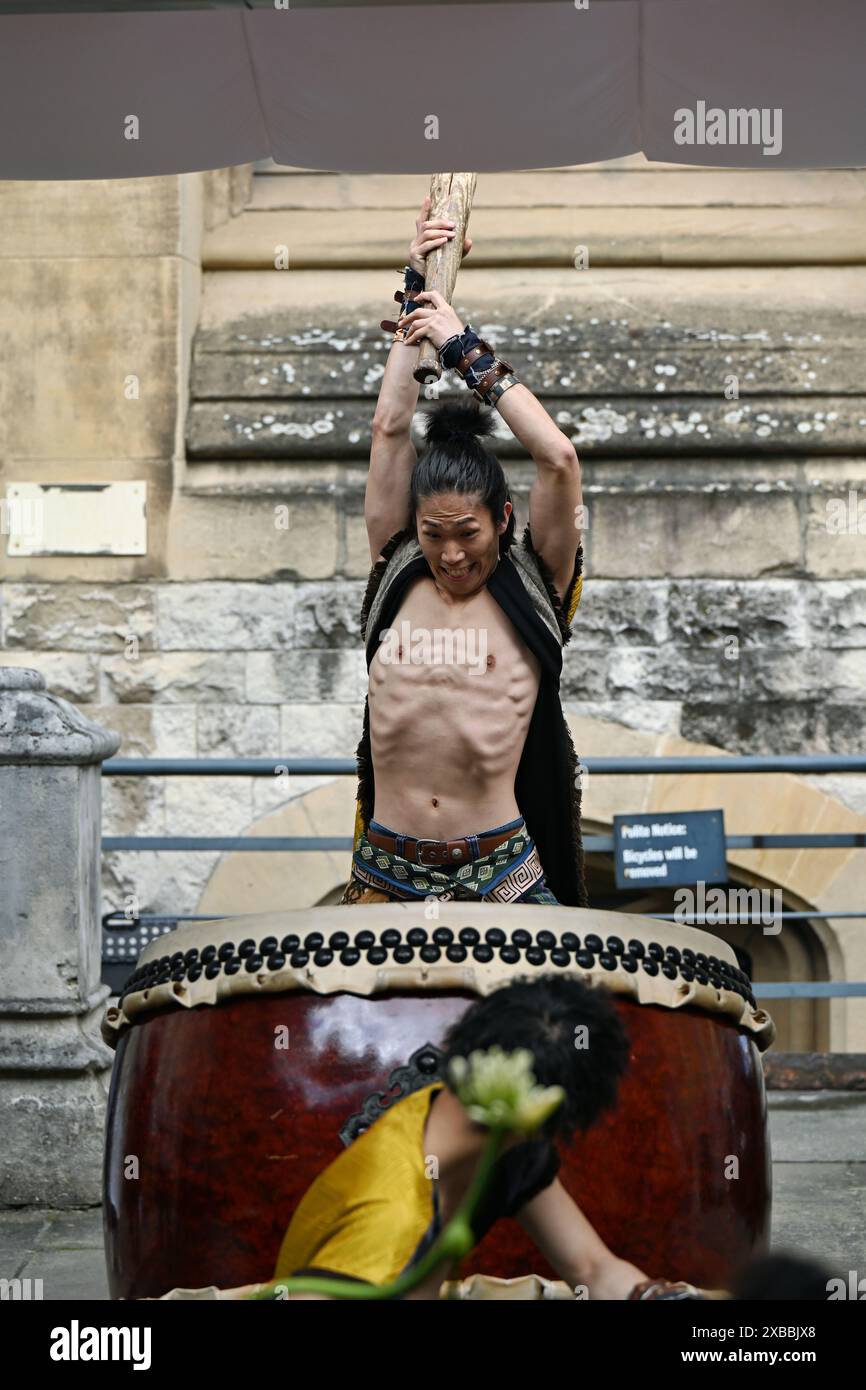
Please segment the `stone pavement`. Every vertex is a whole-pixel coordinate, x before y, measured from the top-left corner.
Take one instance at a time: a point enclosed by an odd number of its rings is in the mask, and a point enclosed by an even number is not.
[[[769,1103],[774,1175],[773,1247],[798,1250],[824,1259],[833,1274],[847,1279],[851,1269],[866,1277],[866,1092],[769,1092]],[[0,1278],[42,1278],[45,1299],[107,1300],[108,1295],[103,1256],[100,1208],[78,1211],[15,1209],[0,1210]]]

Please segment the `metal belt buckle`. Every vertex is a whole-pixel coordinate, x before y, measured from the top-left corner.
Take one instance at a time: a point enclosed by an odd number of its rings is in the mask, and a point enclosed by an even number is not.
[[[423,858],[422,846],[427,845],[440,846],[443,842],[433,839],[419,838],[416,842],[416,851],[417,862],[422,865],[429,866],[436,866],[438,862],[436,859],[428,860]]]

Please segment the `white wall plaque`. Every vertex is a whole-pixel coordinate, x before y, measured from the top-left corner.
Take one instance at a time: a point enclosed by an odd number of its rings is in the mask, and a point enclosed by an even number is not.
[[[49,483],[19,482],[7,484],[5,499],[0,497],[0,532],[7,537],[7,557],[63,555],[145,555],[147,551],[146,483],[142,481],[102,482]]]

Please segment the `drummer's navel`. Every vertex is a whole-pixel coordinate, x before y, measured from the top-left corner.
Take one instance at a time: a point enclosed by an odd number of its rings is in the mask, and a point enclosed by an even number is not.
[[[438,798],[434,797],[431,800],[431,802],[433,807],[438,807],[439,801],[438,803]]]

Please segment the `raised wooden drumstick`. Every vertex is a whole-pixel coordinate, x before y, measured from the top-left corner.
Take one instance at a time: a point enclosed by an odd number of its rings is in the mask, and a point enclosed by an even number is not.
[[[430,252],[426,257],[425,289],[438,291],[450,304],[463,254],[463,247],[475,189],[477,174],[469,172],[433,174],[430,188],[431,206],[428,214],[430,218],[447,218],[455,221],[454,236],[444,244]],[[418,362],[414,371],[415,380],[423,384],[440,380],[441,368],[436,347],[425,337],[420,345]]]

